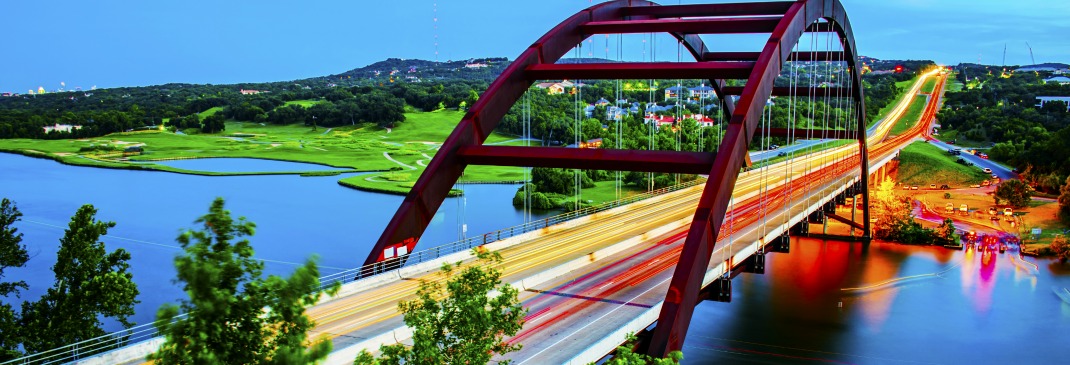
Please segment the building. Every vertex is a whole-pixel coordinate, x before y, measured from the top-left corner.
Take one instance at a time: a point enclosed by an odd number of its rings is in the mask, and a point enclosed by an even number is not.
[[[686,119],[690,119],[695,120],[700,127],[712,127],[717,123],[714,120],[702,114],[694,114],[683,117]]]
[[[253,95],[258,94],[263,92],[265,91],[255,90],[250,90],[240,89],[240,93],[243,95]]]
[[[44,126],[43,128],[45,133],[49,133],[54,131],[57,132],[65,132],[69,133],[73,130],[81,129],[83,127],[79,125],[57,124],[52,125],[54,126]]]
[[[712,87],[701,85],[701,86],[689,89],[690,98],[695,100],[702,99],[711,99],[716,97],[716,93]]]
[[[686,88],[681,86],[672,86],[674,87],[669,87],[665,89],[665,94],[664,99],[666,100],[675,99],[679,98],[680,94],[686,90]]]
[[[690,100],[710,99],[716,97],[716,94],[713,88],[705,85],[698,86],[700,87],[689,88],[681,86],[676,86],[665,88],[665,100],[676,99],[683,96]]]
[[[489,66],[488,64],[481,62],[474,62],[472,63],[466,63],[464,67],[467,68],[474,68],[476,69],[481,68],[485,68]]]
[[[571,93],[571,91],[575,84],[567,80],[560,82],[551,82],[539,83],[534,86],[541,89],[546,89],[548,94],[552,95],[561,94],[565,93],[567,91]]]
[[[644,119],[644,124],[651,124],[655,127],[660,129],[660,128],[665,126],[672,127],[675,123],[675,119],[673,116],[669,116],[657,115],[652,113],[648,113]]]
[[[579,148],[599,148],[602,146],[603,140],[602,138],[595,138],[597,139],[593,139],[582,142],[580,142]]]
[[[1061,101],[1067,105],[1067,111],[1070,111],[1070,97],[1064,96],[1037,96],[1038,104],[1037,102],[1036,107],[1042,107],[1046,102],[1057,101]]]

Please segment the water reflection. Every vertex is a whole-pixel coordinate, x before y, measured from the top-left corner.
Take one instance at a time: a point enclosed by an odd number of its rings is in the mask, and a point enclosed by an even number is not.
[[[766,275],[745,274],[735,279],[733,303],[703,303],[698,306],[683,350],[688,364],[725,363],[877,363],[1058,363],[1069,353],[1064,342],[1070,335],[1070,306],[1050,291],[1048,287],[1070,287],[1070,267],[1031,258],[1019,258],[1013,248],[1005,253],[909,246],[878,242],[869,244],[794,239],[789,254],[769,254]],[[1034,262],[1039,264],[1038,270],[1029,270]]]

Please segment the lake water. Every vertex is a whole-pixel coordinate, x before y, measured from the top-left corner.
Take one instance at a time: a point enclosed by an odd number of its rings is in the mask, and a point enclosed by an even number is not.
[[[765,275],[744,274],[733,280],[733,301],[729,303],[706,302],[698,306],[684,347],[685,363],[766,364],[798,363],[895,364],[1036,364],[1064,363],[1070,352],[1070,306],[1053,293],[1052,288],[1070,287],[1070,268],[1047,259],[1024,259],[1039,266],[1023,263],[1012,250],[999,254],[874,242],[867,247],[862,244],[804,239],[793,242],[790,254],[768,254]],[[868,286],[893,279],[939,272],[865,290],[842,290]]]
[[[26,268],[6,270],[5,280],[26,280],[31,288],[18,300],[39,298],[54,282],[51,270],[61,238],[70,218],[82,204],[93,204],[98,210],[97,219],[118,223],[103,240],[109,250],[124,248],[132,254],[131,269],[141,292],[133,321],[140,323],[152,321],[159,306],[185,296],[172,281],[175,276],[172,260],[180,251],[175,239],[184,228],[196,228],[192,221],[205,214],[214,197],[224,197],[233,216],[244,216],[257,225],[256,234],[250,239],[258,258],[266,260],[266,273],[287,274],[312,254],[318,254],[323,275],[361,265],[401,200],[402,196],[364,192],[340,186],[336,180],[346,176],[304,177],[292,175],[236,176],[200,176],[171,173],[93,168],[64,165],[51,160],[0,153],[0,195],[16,202],[24,217],[17,226],[32,257]],[[466,184],[466,198],[447,198],[416,249],[423,249],[458,240],[459,224],[467,224],[469,234],[479,234],[523,223],[523,213],[512,206],[510,201],[519,185],[483,184]],[[233,166],[235,159],[186,160],[198,167],[220,169]],[[264,166],[264,162],[293,171],[293,164],[263,160],[247,160],[251,165]],[[459,219],[457,211],[464,211],[464,219]],[[539,219],[552,213],[534,214]]]
[[[699,304],[684,347],[687,364],[725,363],[764,364],[799,363],[906,364],[929,363],[1060,363],[1070,354],[1070,306],[1054,295],[1052,288],[1070,287],[1070,268],[1048,260],[1024,259],[1038,266],[1023,263],[1014,253],[992,254],[881,243],[863,244],[802,239],[793,241],[790,254],[768,254],[766,275],[745,274],[733,280],[733,302]],[[0,153],[0,195],[15,200],[25,216],[18,226],[32,255],[28,268],[7,270],[5,279],[28,281],[31,287],[22,299],[37,299],[53,282],[51,269],[64,227],[81,203],[95,204],[99,219],[118,222],[104,241],[109,249],[124,248],[132,253],[132,270],[141,292],[135,323],[151,322],[159,305],[184,297],[173,283],[173,258],[179,251],[173,238],[205,212],[215,196],[227,198],[227,208],[259,225],[251,240],[259,258],[267,260],[268,273],[285,274],[310,254],[319,254],[324,275],[360,264],[403,197],[358,191],[336,185],[337,177],[303,177],[287,175],[218,177],[66,166],[53,161]],[[516,185],[467,185],[467,200],[448,198],[427,232],[420,249],[457,239],[457,212],[463,208],[470,233],[477,234],[521,223],[523,215],[509,204]],[[915,275],[923,276],[865,290],[843,290]]]

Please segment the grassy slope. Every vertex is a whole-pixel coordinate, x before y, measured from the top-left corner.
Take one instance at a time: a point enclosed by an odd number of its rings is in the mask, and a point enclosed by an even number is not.
[[[937,79],[936,77],[932,77],[927,79],[925,83],[922,86],[920,90],[921,93],[931,94],[934,91]]]
[[[907,111],[902,116],[891,129],[889,133],[892,135],[897,135],[902,133],[914,126],[918,121],[927,104],[927,98],[923,96],[915,96],[908,107]]]
[[[899,167],[898,180],[907,185],[927,186],[931,184],[947,184],[954,188],[977,184],[989,177],[979,167],[962,165],[956,162],[957,157],[949,155],[945,150],[927,143],[918,141],[908,145],[900,154],[901,163]]]

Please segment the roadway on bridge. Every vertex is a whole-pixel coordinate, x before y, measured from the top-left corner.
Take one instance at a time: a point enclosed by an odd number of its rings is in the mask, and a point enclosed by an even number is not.
[[[558,362],[575,353],[566,349],[570,345],[586,348],[582,338],[598,339],[597,332],[614,330],[615,326],[604,323],[607,318],[635,318],[635,311],[649,311],[664,299],[665,286],[675,264],[682,240],[683,228],[690,220],[702,186],[697,186],[654,199],[627,206],[620,214],[603,214],[594,218],[594,223],[562,229],[548,228],[543,235],[528,242],[501,250],[503,281],[516,283],[574,260],[587,258],[591,264],[539,285],[528,284],[520,298],[530,310],[527,324],[517,338],[526,348],[509,356],[519,362],[534,358],[540,362]],[[369,290],[320,304],[308,311],[317,324],[310,336],[331,336],[337,351],[385,335],[393,339],[393,332],[404,327],[397,309],[397,301],[413,299],[420,280],[434,280],[438,276],[431,272],[415,277],[409,277]],[[809,173],[843,159],[853,150],[852,146],[845,146],[747,172],[741,175],[736,187],[733,211],[742,206],[754,211],[754,198],[760,190],[795,184],[792,190],[803,191],[800,181]],[[762,234],[760,225],[746,224],[732,237],[741,242],[755,242]],[[842,188],[846,180],[827,178],[822,186],[810,185],[814,197],[828,196],[824,190]],[[606,257],[590,257],[592,253],[630,240],[641,240]],[[872,128],[872,139],[882,140],[893,123],[883,122]],[[777,208],[766,218],[773,222],[783,221],[789,212]],[[910,102],[908,97],[886,119],[895,121]],[[921,77],[907,95],[915,95],[926,77]],[[791,215],[809,207],[804,204],[794,204]],[[657,228],[670,227],[666,234],[652,234]],[[746,245],[728,245],[730,252]],[[722,265],[722,260],[715,258],[711,265]]]

